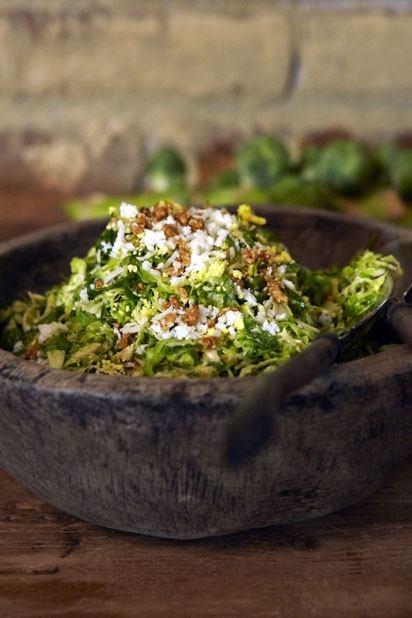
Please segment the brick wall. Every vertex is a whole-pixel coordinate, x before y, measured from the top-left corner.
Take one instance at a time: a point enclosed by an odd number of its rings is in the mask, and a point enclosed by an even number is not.
[[[277,133],[291,141],[306,132],[326,127],[343,127],[366,137],[377,138],[412,128],[412,4],[403,0],[385,1],[327,1],[225,0],[171,1],[163,0],[0,0],[0,187],[58,188],[68,193],[96,189],[127,192],[139,185],[142,165],[149,152],[166,141],[183,148],[191,163],[203,151],[222,141],[235,142],[257,131]]]

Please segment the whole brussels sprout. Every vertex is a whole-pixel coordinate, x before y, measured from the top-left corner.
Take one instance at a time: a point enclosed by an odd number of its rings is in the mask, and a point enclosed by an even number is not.
[[[271,192],[269,188],[249,188],[245,187],[240,191],[239,196],[237,203],[256,204],[269,204],[273,201],[271,198]]]
[[[396,189],[401,196],[407,199],[412,199],[412,150],[403,148],[390,143],[386,143],[380,145],[376,150],[379,159],[385,171],[386,178],[390,183],[392,187]]]
[[[402,197],[408,200],[412,200],[412,150],[401,150],[395,151],[389,167],[389,172],[392,185]]]
[[[232,169],[225,170],[214,175],[207,185],[201,188],[195,197],[199,201],[208,203],[211,205],[227,205],[236,203],[238,201],[239,189],[239,176],[237,171]]]
[[[324,183],[332,189],[343,194],[355,194],[360,193],[368,187],[376,169],[376,163],[373,157],[366,148],[351,140],[338,140],[331,143],[321,150],[319,157],[304,170],[304,178],[308,180],[317,180]]]
[[[207,185],[206,189],[210,190],[234,188],[239,186],[239,174],[236,170],[232,169],[228,169],[217,174],[213,176],[213,177]]]
[[[335,200],[326,187],[318,181],[314,180],[306,180],[302,177],[291,175],[287,175],[278,180],[271,189],[270,194],[270,202],[317,208],[332,209],[336,207]]]
[[[241,183],[243,186],[250,187],[262,188],[270,186],[283,174],[289,170],[290,166],[290,159],[288,151],[284,145],[278,140],[274,138],[265,136],[260,136],[240,146],[237,151],[235,157]]]
[[[145,174],[147,188],[152,191],[161,193],[179,187],[184,187],[186,184],[186,165],[179,153],[173,148],[169,146],[165,146],[158,151],[147,163]]]
[[[385,175],[385,180],[390,180],[391,171],[390,171],[397,155],[399,152],[399,148],[392,143],[388,142],[384,142],[376,145],[374,152],[376,159],[378,162]]]
[[[309,145],[304,147],[302,151],[300,156],[299,167],[301,169],[307,170],[317,164],[322,151],[322,147],[317,145]]]
[[[400,195],[406,199],[410,200],[412,197],[412,150],[400,150],[397,156],[393,167],[391,171],[391,178],[393,187],[397,190]]]

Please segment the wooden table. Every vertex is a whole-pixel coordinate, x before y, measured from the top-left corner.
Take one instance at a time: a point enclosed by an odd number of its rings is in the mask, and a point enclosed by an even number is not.
[[[407,618],[412,616],[412,459],[389,478],[381,490],[366,501],[337,514],[306,524],[296,524],[196,542],[174,542],[123,534],[95,527],[58,511],[30,494],[4,473],[0,473],[0,618],[67,618],[224,617],[229,616],[292,618]],[[0,237],[5,238],[23,230],[64,219],[56,204],[56,197],[45,201],[19,196],[20,210],[9,216],[10,197],[3,193],[0,197]]]

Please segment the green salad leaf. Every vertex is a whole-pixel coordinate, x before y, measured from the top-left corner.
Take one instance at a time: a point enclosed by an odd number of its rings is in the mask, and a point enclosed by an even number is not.
[[[391,275],[400,270],[395,258],[366,251],[356,256],[347,266],[326,271],[312,271],[297,263],[282,244],[264,226],[266,222],[243,203],[234,215],[224,209],[182,206],[174,202],[160,201],[155,206],[145,207],[124,203],[113,209],[108,225],[84,258],[74,257],[71,262],[71,274],[66,281],[42,294],[29,294],[0,312],[0,345],[20,356],[57,369],[70,369],[88,372],[137,376],[241,376],[269,370],[304,349],[320,332],[345,329],[378,303],[385,293]]]

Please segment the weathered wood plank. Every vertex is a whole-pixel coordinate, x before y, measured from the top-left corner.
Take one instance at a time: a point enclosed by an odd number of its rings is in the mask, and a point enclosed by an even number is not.
[[[272,528],[202,541],[176,542],[118,533],[95,527],[59,512],[28,493],[3,472],[0,477],[0,618],[39,618],[47,615],[67,618],[95,616],[99,618],[177,616],[245,616],[293,618],[301,616],[348,618],[401,618],[412,614],[412,461],[379,492],[363,503],[342,512],[311,523]]]

